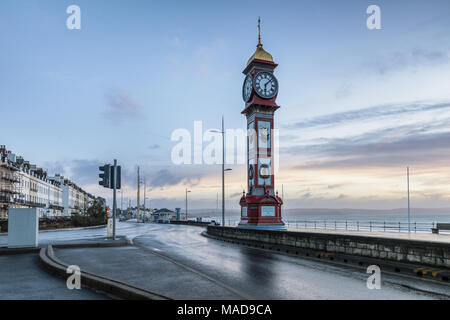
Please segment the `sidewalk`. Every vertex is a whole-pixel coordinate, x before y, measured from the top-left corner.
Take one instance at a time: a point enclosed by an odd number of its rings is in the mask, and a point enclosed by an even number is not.
[[[287,231],[295,232],[316,233],[347,235],[382,238],[397,239],[431,242],[446,243],[450,243],[450,234],[415,233],[408,234],[407,232],[394,232],[372,231],[363,231],[349,230],[335,229],[337,230],[329,229],[322,229],[302,228],[288,227]]]
[[[87,289],[79,290],[69,290],[64,279],[58,278],[51,275],[40,268],[38,264],[38,253],[29,253],[27,254],[0,255],[0,264],[2,267],[0,274],[0,300],[98,300],[102,300],[109,299],[104,295]]]

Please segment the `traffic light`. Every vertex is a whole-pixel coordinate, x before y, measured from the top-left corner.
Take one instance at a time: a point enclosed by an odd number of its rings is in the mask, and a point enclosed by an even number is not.
[[[116,185],[116,189],[121,189],[121,166],[117,166],[116,168],[117,172],[117,178]],[[115,175],[114,174],[114,166],[111,166],[111,184],[110,188],[114,188]]]
[[[99,174],[99,178],[103,179],[100,182],[99,180],[99,185],[101,185],[105,187],[106,188],[110,188],[111,182],[111,166],[107,164],[103,165],[105,166],[100,166],[99,169],[102,173]]]

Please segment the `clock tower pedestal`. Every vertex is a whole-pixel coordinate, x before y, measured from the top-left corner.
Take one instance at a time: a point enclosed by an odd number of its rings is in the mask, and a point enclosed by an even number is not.
[[[279,107],[276,103],[278,91],[278,82],[274,75],[274,71],[277,66],[274,62],[271,55],[262,48],[260,33],[260,20],[258,20],[258,43],[256,51],[248,61],[247,65],[243,72],[246,76],[243,87],[243,98],[246,106],[242,112],[247,118],[248,137],[247,142],[248,180],[248,193],[244,192],[240,200],[241,212],[241,220],[238,227],[243,228],[274,230],[285,230],[285,226],[282,220],[282,200],[275,191],[273,127],[274,129],[274,113]]]

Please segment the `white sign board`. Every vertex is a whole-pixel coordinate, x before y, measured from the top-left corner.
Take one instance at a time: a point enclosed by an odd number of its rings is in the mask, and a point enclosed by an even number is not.
[[[10,208],[8,211],[8,248],[38,247],[39,214],[37,208]]]
[[[261,216],[275,216],[275,206],[261,206]]]

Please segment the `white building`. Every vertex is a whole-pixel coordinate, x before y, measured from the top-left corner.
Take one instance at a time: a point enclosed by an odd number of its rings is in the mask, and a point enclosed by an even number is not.
[[[5,218],[9,208],[27,208],[31,207],[38,208],[41,216],[69,216],[73,213],[81,213],[86,211],[92,202],[96,198],[92,195],[88,193],[71,181],[58,174],[53,177],[48,177],[46,171],[33,165],[26,161],[21,157],[17,157],[9,151],[2,145],[0,148],[0,218]]]

